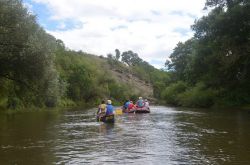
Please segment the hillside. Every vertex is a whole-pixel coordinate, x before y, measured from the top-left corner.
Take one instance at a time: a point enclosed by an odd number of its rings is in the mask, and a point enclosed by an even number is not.
[[[116,61],[116,62],[115,66],[109,63],[109,59],[105,57],[88,54],[84,54],[85,58],[87,58],[92,64],[97,66],[101,66],[100,69],[110,76],[114,81],[125,86],[127,86],[128,90],[132,94],[137,96],[141,96],[147,98],[153,98],[153,85],[151,82],[139,77],[137,72],[127,65],[120,61]]]
[[[156,97],[160,98],[160,91],[166,86],[167,73],[156,69],[142,59],[135,53],[131,51],[120,52],[117,48],[115,56],[109,53],[107,57],[93,55],[80,51],[71,50],[64,45],[63,41],[47,33],[37,22],[35,17],[23,6],[22,1],[7,1],[1,2],[1,7],[5,9],[2,14],[2,19],[9,24],[2,23],[1,30],[2,36],[0,51],[0,109],[24,109],[32,107],[37,108],[63,106],[72,106],[88,104],[92,106],[98,104],[104,99],[112,99],[114,104],[121,104],[127,99],[131,99],[135,101],[139,96],[146,97]]]
[[[130,73],[124,72],[122,72],[119,70],[112,69],[109,71],[113,74],[112,75],[116,81],[121,83],[126,84],[129,86],[131,91],[133,91],[136,95],[146,97],[153,97],[153,88],[152,84],[143,80],[142,80],[135,75]]]
[[[116,61],[116,65],[111,65],[108,58],[100,56],[89,54],[84,53],[82,54],[85,58],[85,61],[92,63],[97,66],[102,66],[100,67],[96,67],[104,71],[105,75],[107,74],[116,82],[123,85],[127,86],[129,91],[134,94],[138,96],[147,97],[153,97],[153,84],[149,81],[146,80],[139,77],[137,72],[127,65],[120,61]]]
[[[60,79],[67,84],[65,89],[60,93],[64,93],[61,100],[71,100],[76,103],[80,103],[84,102],[92,104],[97,104],[103,99],[112,99],[115,103],[119,104],[123,103],[127,99],[132,99],[134,102],[140,96],[147,98],[154,98],[154,90],[153,86],[155,81],[152,79],[152,75],[158,77],[162,76],[154,73],[162,72],[145,62],[141,58],[141,62],[135,65],[131,66],[128,65],[123,62],[121,58],[120,60],[113,58],[100,56],[92,55],[81,51],[75,52],[77,51],[66,50],[64,46],[63,46],[57,50],[56,57],[56,67],[59,74]]]

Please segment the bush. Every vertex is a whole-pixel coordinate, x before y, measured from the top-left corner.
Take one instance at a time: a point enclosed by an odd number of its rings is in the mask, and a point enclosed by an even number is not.
[[[221,107],[238,107],[244,105],[248,105],[250,102],[250,95],[249,90],[245,89],[239,89],[235,88],[237,89],[230,89],[232,90],[225,89],[221,89],[219,95],[219,96],[215,101],[216,106]]]
[[[129,97],[129,91],[130,91],[128,87],[122,84],[119,84],[115,82],[110,84],[109,85],[110,97],[111,97],[116,100],[120,102],[124,101],[125,100]]]
[[[187,84],[181,81],[178,82],[173,84],[172,84],[166,88],[165,89],[162,93],[161,95],[162,99],[164,99],[165,100],[167,104],[178,105],[179,105],[178,95],[184,92],[187,88]]]
[[[16,109],[21,107],[22,105],[21,100],[19,98],[15,97],[8,97],[7,106],[8,109]]]
[[[63,99],[61,99],[58,105],[61,107],[69,107],[76,106],[76,103],[73,101],[69,99],[65,98]]]
[[[211,89],[205,87],[204,83],[197,83],[195,87],[191,88],[180,94],[179,95],[178,97],[180,105],[190,107],[211,107],[214,103],[215,100],[218,93],[218,91]]]

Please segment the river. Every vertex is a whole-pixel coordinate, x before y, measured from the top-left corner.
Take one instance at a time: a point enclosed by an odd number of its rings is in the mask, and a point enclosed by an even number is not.
[[[176,108],[160,106],[151,106],[151,114],[124,114],[116,117],[116,124],[97,123],[94,115],[95,109],[81,110],[82,109],[58,111],[46,111],[30,112],[11,114],[0,114],[0,165],[13,164],[37,165],[54,164],[136,164],[134,165],[156,164],[250,164],[250,112],[237,110],[219,110]]]

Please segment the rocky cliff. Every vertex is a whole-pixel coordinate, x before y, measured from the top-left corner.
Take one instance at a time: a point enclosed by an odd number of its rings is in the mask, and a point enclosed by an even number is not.
[[[128,85],[134,93],[135,93],[139,96],[141,96],[145,98],[153,97],[153,87],[150,83],[143,80],[142,80],[135,75],[130,73],[130,72],[123,71],[116,69],[110,69],[111,72],[113,76],[116,80],[117,81]]]

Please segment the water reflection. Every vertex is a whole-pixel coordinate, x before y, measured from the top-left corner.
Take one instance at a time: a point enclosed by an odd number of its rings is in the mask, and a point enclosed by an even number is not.
[[[57,122],[58,118],[57,113],[39,112],[32,113],[28,113],[18,114],[1,114],[0,117],[0,164],[49,164],[55,161],[54,153],[50,152],[50,146],[51,148],[54,138],[54,134],[50,134],[51,130],[57,131],[53,129],[53,125]]]
[[[99,127],[99,133],[101,133],[103,135],[111,135],[114,131],[115,125],[112,123],[101,123]]]

